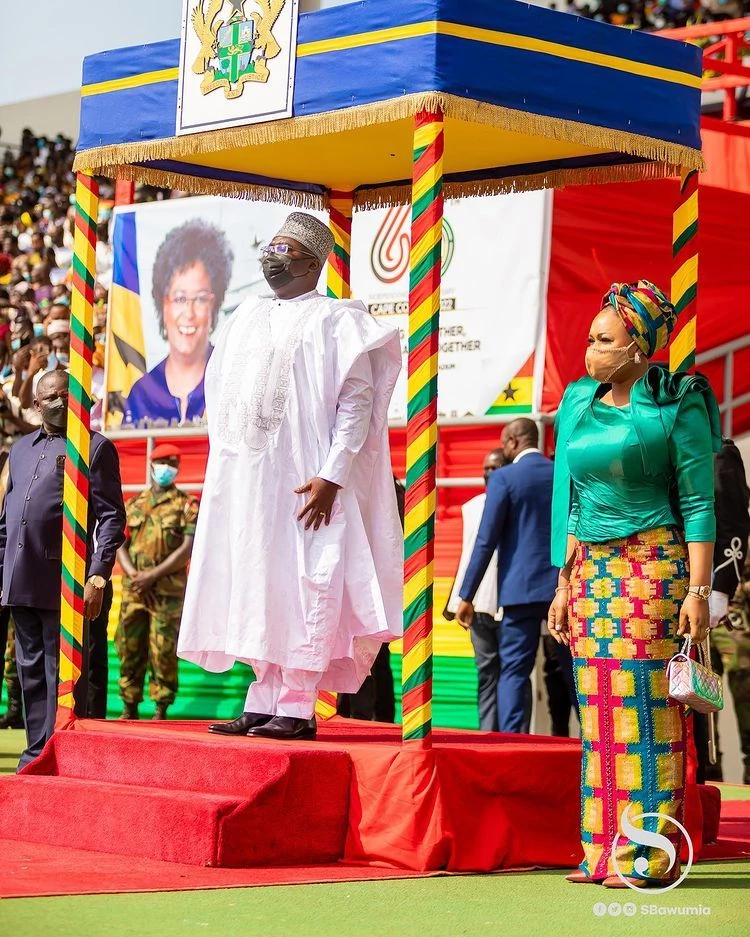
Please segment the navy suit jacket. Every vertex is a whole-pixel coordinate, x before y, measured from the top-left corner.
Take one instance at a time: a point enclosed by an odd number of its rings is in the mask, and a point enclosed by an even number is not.
[[[22,437],[10,450],[8,483],[0,524],[0,567],[2,571],[2,605],[31,607],[50,610],[59,609],[61,604],[63,488],[66,447],[65,437],[47,435],[42,429]],[[101,434],[92,433],[90,452],[87,575],[111,576],[117,550],[125,538],[125,514],[121,486],[118,455],[114,445]]]
[[[551,514],[553,478],[553,463],[540,453],[532,452],[512,464],[492,473],[489,478],[485,505],[475,545],[459,592],[461,599],[472,600],[486,571],[494,551],[498,549],[498,605],[503,606],[552,601],[559,571],[550,564]]]

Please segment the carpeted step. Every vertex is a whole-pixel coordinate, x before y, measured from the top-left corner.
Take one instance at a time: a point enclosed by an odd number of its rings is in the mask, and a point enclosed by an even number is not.
[[[244,737],[193,739],[129,732],[122,734],[67,731],[55,733],[40,758],[29,765],[24,774],[47,775],[52,774],[85,780],[101,780],[114,783],[169,789],[250,796],[281,779],[290,770],[305,770],[314,755],[310,750],[264,744]],[[331,752],[323,756],[338,761],[342,761],[342,753]],[[316,760],[316,773],[322,764]]]
[[[192,792],[180,792],[69,778],[20,775],[0,780],[0,813],[5,831],[20,840],[150,858],[193,865],[219,865],[220,838],[225,821],[241,805],[241,797]]]
[[[230,867],[332,863],[344,856],[352,767],[347,751],[324,751],[312,744],[295,746],[255,742],[249,739],[206,739],[130,732],[56,732],[40,756],[19,775],[0,782],[0,809],[5,835],[32,842],[76,846],[80,848],[194,864]],[[58,801],[62,805],[59,816],[54,809]],[[36,803],[45,804],[44,810],[36,810]]]

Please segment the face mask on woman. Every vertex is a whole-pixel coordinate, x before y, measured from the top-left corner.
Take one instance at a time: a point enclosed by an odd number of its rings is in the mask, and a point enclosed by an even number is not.
[[[585,360],[587,373],[596,381],[603,384],[609,383],[623,368],[634,361],[629,352],[634,342],[632,342],[627,346],[617,346],[593,344],[587,348]]]

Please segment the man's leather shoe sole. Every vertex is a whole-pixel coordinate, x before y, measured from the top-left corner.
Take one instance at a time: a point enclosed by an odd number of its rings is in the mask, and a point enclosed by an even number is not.
[[[317,731],[317,727],[315,717],[309,720],[282,716],[276,716],[265,724],[250,729],[246,734],[251,737],[273,739],[280,740],[315,740]]]
[[[263,725],[272,719],[272,715],[247,712],[231,722],[223,723],[216,723],[209,725],[208,730],[210,733],[232,736],[247,735],[249,729]]]

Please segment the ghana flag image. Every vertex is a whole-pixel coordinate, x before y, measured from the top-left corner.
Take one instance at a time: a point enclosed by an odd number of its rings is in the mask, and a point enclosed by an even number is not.
[[[487,415],[504,414],[524,414],[532,412],[533,386],[534,352],[532,352],[526,362],[500,393],[494,402],[486,412]]]

